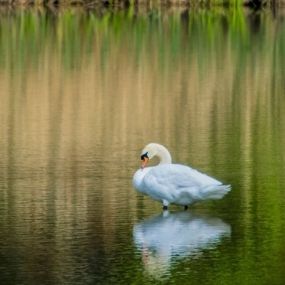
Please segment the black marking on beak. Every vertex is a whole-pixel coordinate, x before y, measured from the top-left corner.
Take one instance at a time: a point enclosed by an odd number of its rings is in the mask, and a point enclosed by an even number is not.
[[[141,159],[143,162],[145,158],[149,159],[148,154],[148,152],[144,153],[146,154],[141,155]]]

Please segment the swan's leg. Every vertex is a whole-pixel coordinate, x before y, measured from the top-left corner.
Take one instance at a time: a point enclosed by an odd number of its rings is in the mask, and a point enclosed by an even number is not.
[[[184,208],[185,211],[188,210],[188,205],[185,205]]]
[[[163,202],[163,210],[168,210],[169,202],[166,200],[161,201]]]

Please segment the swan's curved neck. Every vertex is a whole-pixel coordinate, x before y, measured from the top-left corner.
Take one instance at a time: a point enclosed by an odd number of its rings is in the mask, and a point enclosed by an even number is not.
[[[156,147],[157,151],[156,156],[160,159],[160,163],[158,164],[170,164],[172,163],[172,159],[170,154],[168,150],[163,146],[161,145],[157,145]]]

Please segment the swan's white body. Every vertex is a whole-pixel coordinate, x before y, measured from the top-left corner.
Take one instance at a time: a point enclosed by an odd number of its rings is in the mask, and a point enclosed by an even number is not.
[[[174,204],[187,206],[196,202],[213,199],[220,199],[231,190],[230,185],[224,185],[219,181],[190,167],[178,164],[172,164],[170,154],[164,146],[158,144],[152,143],[147,145],[142,152],[142,157],[145,156],[149,159],[155,156],[160,157],[160,162],[157,166],[142,168],[136,171],[133,178],[133,185],[138,191],[149,196],[155,200],[163,202],[164,207],[166,207],[170,204]]]

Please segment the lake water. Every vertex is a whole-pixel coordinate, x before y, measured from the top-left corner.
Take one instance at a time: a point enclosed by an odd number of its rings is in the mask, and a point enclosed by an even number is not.
[[[0,272],[1,284],[270,284],[284,284],[285,276],[285,79],[285,21],[281,11],[256,11],[215,8],[211,10],[142,9],[85,11],[80,8],[71,8],[55,10],[33,9],[0,10]],[[184,212],[181,207],[171,206],[169,212],[162,213],[160,204],[137,193],[132,186],[132,175],[140,165],[140,150],[149,142],[158,142],[168,147],[175,162],[190,165],[232,186],[232,191],[222,200],[198,204]]]

